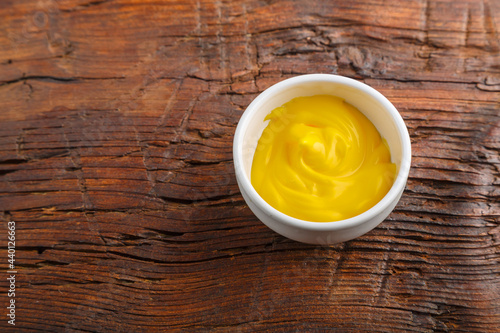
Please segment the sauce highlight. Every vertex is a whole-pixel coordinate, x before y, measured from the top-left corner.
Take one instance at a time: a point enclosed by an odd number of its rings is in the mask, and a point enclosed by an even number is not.
[[[317,222],[328,222],[341,220],[356,216],[371,208],[385,196],[393,184],[396,172],[396,165],[392,163],[388,146],[375,127],[361,112],[340,98],[328,95],[318,95],[307,97],[298,97],[273,110],[265,119],[270,121],[264,130],[256,148],[251,171],[251,183],[262,198],[272,206],[283,213],[299,219]]]

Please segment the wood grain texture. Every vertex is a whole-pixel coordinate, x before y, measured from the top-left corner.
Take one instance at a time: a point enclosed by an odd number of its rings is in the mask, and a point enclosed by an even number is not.
[[[115,332],[294,332],[499,332],[500,326],[500,2],[494,0],[386,0],[327,1],[187,0],[181,1],[135,0],[9,0],[0,2],[0,208],[1,231],[0,330],[12,330],[6,319],[7,221],[16,221],[17,310],[16,327],[20,331]],[[345,75],[367,83],[386,95],[401,112],[412,137],[413,161],[407,188],[394,212],[378,228],[353,241],[329,247],[305,245],[281,237],[260,223],[247,207],[238,190],[232,165],[232,140],[237,121],[250,101],[267,87],[287,77],[318,72]]]

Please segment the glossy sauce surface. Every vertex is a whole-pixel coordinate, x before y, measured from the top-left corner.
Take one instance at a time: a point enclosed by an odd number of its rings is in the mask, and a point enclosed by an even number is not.
[[[396,167],[391,161],[390,152],[386,144],[373,124],[358,110],[340,98],[328,95],[318,95],[307,97],[298,97],[273,110],[265,119],[269,121],[258,142],[251,169],[251,180],[252,184],[261,197],[272,206],[283,213],[296,218],[309,221],[322,222],[338,221],[358,215],[372,207],[385,196],[394,182]]]

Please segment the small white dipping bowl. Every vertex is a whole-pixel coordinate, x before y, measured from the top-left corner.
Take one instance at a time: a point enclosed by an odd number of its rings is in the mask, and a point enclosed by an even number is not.
[[[253,100],[243,114],[237,126],[233,144],[233,157],[237,182],[243,197],[251,210],[263,223],[276,232],[291,239],[304,243],[325,245],[348,241],[369,232],[384,220],[396,206],[404,190],[409,172],[411,160],[411,147],[409,135],[404,122],[396,108],[379,92],[367,85],[356,80],[336,75],[322,74],[312,74],[299,76],[282,81],[270,87]],[[348,219],[332,222],[314,222],[297,219],[280,212],[263,200],[251,184],[251,169],[255,150],[259,139],[268,122],[263,119],[275,108],[280,106],[296,97],[326,94],[340,97],[363,113],[377,128],[382,137],[386,139],[391,153],[392,162],[397,165],[397,176],[393,185],[385,197],[374,206],[360,215]]]

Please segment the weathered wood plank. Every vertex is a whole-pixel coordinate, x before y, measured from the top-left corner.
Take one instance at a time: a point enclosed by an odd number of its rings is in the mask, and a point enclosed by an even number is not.
[[[16,221],[16,328],[26,331],[114,331],[267,332],[271,331],[470,332],[497,332],[500,325],[500,2],[491,0],[341,1],[108,0],[1,1],[0,6],[0,188],[1,252],[6,259],[6,221]],[[397,106],[410,130],[413,152],[412,167],[406,190],[395,211],[375,230],[355,240],[328,248],[296,243],[279,236],[260,223],[245,204],[237,188],[232,162],[232,137],[239,118],[251,99],[271,85],[290,76],[315,72],[334,73],[356,78],[378,89]],[[0,279],[0,304],[8,304],[6,279]],[[4,317],[0,322],[2,332],[11,329]],[[3,277],[8,261],[0,261]]]

